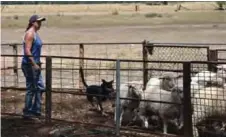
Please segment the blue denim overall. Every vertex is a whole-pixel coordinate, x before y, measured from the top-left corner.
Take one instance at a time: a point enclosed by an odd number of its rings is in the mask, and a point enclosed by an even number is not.
[[[28,117],[33,115],[38,116],[42,115],[41,114],[41,95],[44,90],[45,92],[45,90],[41,74],[41,70],[35,70],[32,65],[30,59],[25,54],[25,43],[23,40],[23,50],[24,54],[22,59],[22,63],[21,67],[25,77],[26,81],[26,89],[27,89],[25,97],[25,106],[23,110],[23,116]],[[42,42],[40,38],[37,33],[35,33],[34,38],[32,45],[31,52],[35,62],[39,65],[41,64],[40,62],[41,50],[42,46]]]

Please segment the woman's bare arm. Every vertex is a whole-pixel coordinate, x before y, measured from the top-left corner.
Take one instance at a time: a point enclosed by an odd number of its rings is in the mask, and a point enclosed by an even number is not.
[[[36,64],[33,57],[32,56],[31,50],[32,46],[33,39],[34,37],[34,33],[32,31],[28,31],[25,36],[25,55],[29,56],[29,60],[30,59],[33,66],[36,65]]]

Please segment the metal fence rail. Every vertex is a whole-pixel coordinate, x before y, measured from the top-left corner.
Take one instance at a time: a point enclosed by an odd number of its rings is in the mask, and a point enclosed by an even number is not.
[[[117,90],[117,101],[116,105],[117,115],[117,121],[119,118],[119,108],[121,100],[133,100],[133,98],[125,97],[120,97],[118,92],[124,92],[120,87],[125,83],[137,81],[135,85],[138,89],[142,89],[144,87],[143,82],[143,63],[173,64],[176,63],[183,66],[182,72],[180,66],[174,73],[177,75],[182,75],[182,84],[184,95],[183,102],[179,104],[183,106],[184,122],[184,129],[180,133],[181,136],[191,137],[192,131],[192,122],[195,122],[196,115],[192,114],[192,105],[194,105],[194,113],[198,112],[196,106],[208,105],[210,104],[198,104],[192,99],[209,99],[205,97],[198,97],[194,95],[190,80],[194,75],[191,73],[198,73],[195,71],[201,72],[207,68],[195,67],[199,64],[226,64],[226,62],[202,62],[164,61],[148,61],[144,62],[143,60],[120,60],[120,66],[116,67],[116,59],[87,58],[70,57],[45,56],[41,57],[46,60],[44,65],[43,75],[46,81],[46,93],[43,111],[45,114],[46,122],[51,122],[51,119],[58,119],[71,121],[75,121],[83,123],[90,123],[105,126],[103,125],[114,127],[114,112],[112,107],[111,109],[111,102],[106,102],[103,107],[107,111],[109,116],[104,118],[97,113],[89,110],[92,109],[85,97],[87,94],[79,90],[75,91],[59,91],[66,88],[67,84],[72,85],[78,82],[68,78],[72,73],[68,74],[62,69],[56,71],[52,69],[56,64],[60,69],[65,67],[70,68],[70,66],[64,66],[63,60],[72,60],[78,62],[83,59],[84,63],[84,72],[86,68],[97,68],[97,70],[87,69],[86,71],[85,78],[89,84],[100,84],[100,79],[105,79],[109,78],[109,80],[114,79],[117,84],[115,85]],[[23,107],[24,92],[7,90],[2,92],[2,113],[15,113],[20,114]],[[143,98],[138,101],[142,101],[166,104],[174,104],[176,103],[163,100],[152,100]],[[8,64],[13,61],[12,59],[13,55],[2,55],[3,60]],[[117,123],[116,131],[120,131],[118,129],[137,130],[137,128],[127,127],[122,126],[121,128],[118,127],[119,120]],[[156,76],[164,75],[165,71],[164,70],[156,72]],[[59,86],[58,91],[54,91],[54,85]],[[217,108],[221,108],[222,112],[225,112],[223,106],[216,106]],[[114,64],[111,70],[108,70],[109,64]],[[220,102],[226,102],[226,98],[222,98]],[[79,80],[79,71],[76,69],[78,78]],[[98,79],[92,79],[94,75]],[[4,83],[11,83],[8,80]],[[157,133],[162,132],[161,128]],[[159,85],[156,85],[157,89],[159,89]],[[104,69],[99,71],[98,68]],[[130,71],[134,68],[137,70]],[[61,78],[57,76],[61,74]],[[57,83],[59,79],[61,83]],[[9,78],[5,79],[9,80]]]
[[[152,60],[175,61],[212,61],[221,60],[222,58],[217,56],[214,50],[210,50],[208,46],[221,46],[226,45],[225,43],[153,43],[145,40],[142,42],[131,42],[109,43],[43,43],[43,55],[56,56],[70,56],[83,58],[86,57],[94,58],[129,59],[136,59],[145,61]],[[10,66],[8,63],[1,69],[5,69],[13,71],[15,80],[14,85],[18,87],[17,83],[21,83],[20,82],[19,78],[21,74],[20,65],[21,60],[21,56],[15,56],[18,55],[22,55],[23,53],[22,47],[21,43],[3,43],[1,47],[2,53],[9,55],[15,55],[11,61]],[[178,67],[177,64],[167,64],[163,65],[159,63],[144,63],[143,68],[145,77],[143,78],[143,82],[146,83],[148,78],[155,74],[156,71],[160,70],[169,70],[178,71],[176,68]],[[64,68],[55,65],[55,71],[58,70],[63,69],[66,71],[71,71],[74,73],[78,72],[76,66],[77,62],[70,61],[67,58],[67,63],[65,63],[66,59],[62,60],[60,59],[56,59],[55,62],[64,64]],[[208,66],[208,70],[215,70],[215,66]],[[83,66],[84,62],[83,60],[79,60],[79,66]],[[43,58],[42,61],[45,65],[45,61]],[[148,69],[152,69],[152,71],[148,71]],[[181,70],[182,72],[182,66],[180,66]],[[69,65],[71,67],[65,67]],[[199,67],[204,67],[203,65]],[[87,69],[92,69],[91,67]]]
[[[119,128],[114,125],[114,113],[111,102],[104,103],[104,107],[107,111],[109,116],[104,118],[94,111],[93,111],[91,106],[89,106],[85,96],[87,95],[84,91],[84,87],[81,81],[79,67],[83,68],[88,85],[101,83],[101,79],[114,80],[114,88],[121,92],[121,86],[125,83],[137,81],[135,85],[138,89],[145,89],[147,81],[153,76],[161,76],[168,72],[173,72],[177,75],[182,75],[182,84],[184,95],[183,102],[179,104],[183,106],[184,122],[184,129],[176,133],[170,129],[169,132],[175,134],[179,134],[182,136],[191,137],[192,132],[195,136],[196,132],[193,133],[192,123],[198,122],[198,132],[203,133],[207,134],[203,128],[203,127],[207,129],[212,126],[209,121],[202,120],[197,120],[197,113],[205,113],[205,109],[198,110],[198,107],[209,106],[210,110],[214,110],[212,101],[224,103],[226,102],[226,98],[209,98],[209,95],[205,94],[201,97],[193,93],[193,87],[190,82],[191,78],[195,76],[195,74],[204,70],[211,70],[210,68],[216,68],[216,65],[221,64],[226,64],[226,62],[216,62],[218,57],[216,53],[219,50],[213,50],[209,51],[208,47],[183,47],[176,45],[161,45],[148,46],[151,44],[145,41],[142,43],[138,43],[143,46],[139,51],[141,54],[140,59],[135,60],[131,59],[119,59],[120,67],[117,67],[116,63],[117,59],[104,56],[93,56],[91,59],[83,56],[78,57],[60,56],[42,56],[42,73],[47,90],[44,100],[43,112],[45,115],[46,122],[51,122],[51,119],[57,119],[96,125],[107,126],[113,128],[117,131],[122,129],[148,131],[142,128],[127,127],[123,126]],[[1,92],[2,106],[1,104],[2,113],[12,113],[21,114],[23,106],[25,93],[15,89],[20,89],[25,91],[25,80],[20,67],[21,61],[21,55],[6,54],[1,56],[1,88],[5,90]],[[162,100],[141,99],[140,102],[149,102],[165,104],[175,104],[175,103]],[[120,103],[117,102],[124,100],[134,100],[133,98],[117,96],[116,110],[119,110]],[[177,52],[181,51],[189,51],[189,54],[182,54],[187,57],[180,59]],[[159,62],[160,58],[156,55],[161,53],[162,56],[169,54],[171,55]],[[225,112],[224,109],[226,110],[221,104],[216,104],[216,109],[218,107],[220,112]],[[147,129],[153,133],[162,133],[162,129],[153,130]],[[214,119],[215,123],[223,125],[225,123],[218,123],[219,119],[208,117],[208,119]],[[211,95],[213,97],[217,90],[211,89]],[[165,49],[170,52],[160,53]],[[177,58],[172,58],[173,54],[177,56]],[[194,107],[194,112],[192,113],[191,107]],[[211,131],[212,134],[216,134],[216,131]],[[149,51],[153,55],[148,55]],[[209,100],[206,102],[201,102],[204,100]],[[118,112],[117,119],[120,118]],[[18,54],[15,49],[13,52]],[[209,82],[206,82],[209,88]],[[215,86],[220,86],[215,83]],[[193,58],[192,56],[199,56]],[[118,120],[116,125],[120,122]],[[226,117],[221,120],[222,122]]]

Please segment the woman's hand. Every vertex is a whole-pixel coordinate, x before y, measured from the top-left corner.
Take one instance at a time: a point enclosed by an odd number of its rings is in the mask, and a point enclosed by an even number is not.
[[[37,66],[36,62],[33,66],[35,70],[40,70],[40,68],[38,64]]]

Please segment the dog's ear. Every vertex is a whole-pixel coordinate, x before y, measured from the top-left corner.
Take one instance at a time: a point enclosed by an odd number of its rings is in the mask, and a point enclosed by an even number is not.
[[[114,83],[114,80],[111,80],[110,83]]]
[[[102,78],[102,83],[106,83],[107,82],[103,79]]]

